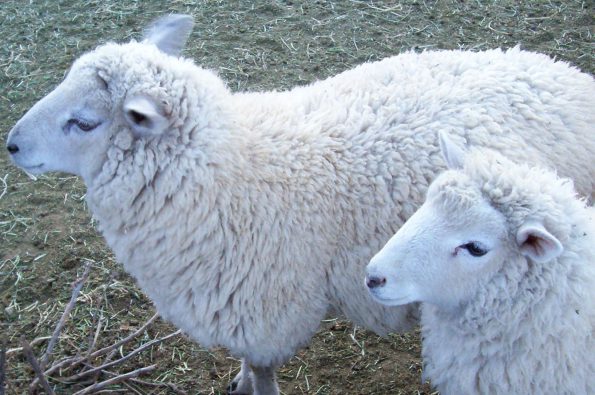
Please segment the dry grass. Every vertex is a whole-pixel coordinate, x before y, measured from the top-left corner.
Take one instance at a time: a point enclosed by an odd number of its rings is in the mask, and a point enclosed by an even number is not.
[[[264,1],[246,2],[173,0],[167,6],[157,1],[4,0],[0,5],[0,31],[4,42],[0,48],[0,130],[8,131],[25,110],[60,81],[75,56],[107,40],[124,41],[137,36],[147,22],[169,11],[193,13],[197,24],[186,53],[203,66],[217,70],[234,90],[282,89],[332,75],[361,62],[375,60],[410,49],[458,48],[481,49],[518,45],[567,60],[589,72],[594,73],[593,6],[583,1],[354,1]],[[108,346],[138,329],[153,313],[153,307],[112,258],[86,210],[84,200],[85,188],[77,178],[59,174],[44,176],[34,183],[11,165],[5,155],[0,156],[0,348],[17,349],[21,335],[33,343],[33,353],[41,355],[71,295],[71,284],[82,271],[80,261],[92,261],[91,273],[53,351],[52,361],[85,352],[99,325],[98,348]],[[395,393],[429,393],[429,387],[420,385],[419,334],[394,335],[385,340],[332,317],[323,323],[312,344],[279,370],[279,378],[284,394]],[[221,350],[209,351],[180,337],[153,346],[123,364],[114,375],[157,363],[157,368],[142,380],[158,383],[172,383],[191,393],[220,394],[239,368],[239,363]],[[21,351],[11,351],[5,358],[5,393],[24,393],[35,376]],[[121,354],[175,330],[159,320],[144,331]],[[171,389],[129,382],[114,384],[109,391],[131,393],[169,393]],[[56,393],[72,393],[83,388],[83,384],[63,381],[69,372],[49,378]]]

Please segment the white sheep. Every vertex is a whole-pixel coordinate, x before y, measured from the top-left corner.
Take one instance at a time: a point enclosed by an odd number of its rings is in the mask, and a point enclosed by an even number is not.
[[[361,283],[366,263],[422,202],[426,187],[443,166],[434,130],[445,128],[475,144],[485,145],[557,170],[574,179],[583,195],[593,194],[595,176],[593,128],[595,124],[594,79],[567,64],[517,49],[476,53],[457,51],[409,53],[361,66],[324,81],[282,92],[231,93],[217,75],[177,56],[190,31],[192,20],[189,16],[170,16],[156,23],[142,43],[106,44],[76,60],[63,83],[26,113],[9,134],[7,145],[13,161],[28,172],[64,171],[82,176],[88,188],[86,199],[109,246],[155,304],[160,313],[204,346],[223,345],[243,361],[235,392],[278,393],[274,370],[310,339],[330,305],[336,307],[354,321],[381,334],[406,329],[416,322],[417,306],[379,308]]]
[[[424,360],[424,375],[444,394],[595,394],[595,210],[576,198],[571,182],[539,168],[515,164],[494,152],[475,150],[467,154],[443,137],[445,155],[451,169],[438,177],[430,186],[425,203],[400,229],[371,261],[367,269],[367,281],[371,294],[384,305],[393,306],[422,301],[422,353]]]

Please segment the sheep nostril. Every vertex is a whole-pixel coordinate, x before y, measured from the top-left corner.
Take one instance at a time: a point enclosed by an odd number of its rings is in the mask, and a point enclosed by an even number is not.
[[[15,144],[8,144],[7,146],[7,150],[8,150],[10,154],[14,154],[18,152],[19,151],[19,147]]]
[[[386,279],[385,277],[377,276],[366,276],[366,285],[370,288],[376,288],[384,286],[386,283]]]

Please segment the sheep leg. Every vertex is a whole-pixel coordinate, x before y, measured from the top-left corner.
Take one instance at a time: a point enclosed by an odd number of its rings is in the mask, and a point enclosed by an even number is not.
[[[253,380],[254,395],[279,395],[279,390],[278,385],[276,379],[276,369],[273,367],[258,367],[252,366]]]
[[[229,385],[228,390],[229,395],[245,395],[252,394],[253,391],[252,386],[252,379],[251,370],[249,365],[244,358],[242,359],[240,372],[236,375]]]
[[[260,367],[250,366],[245,359],[242,359],[241,369],[229,385],[228,392],[231,395],[247,395],[251,394],[256,395],[278,395],[279,391],[276,379],[276,369],[272,367]]]

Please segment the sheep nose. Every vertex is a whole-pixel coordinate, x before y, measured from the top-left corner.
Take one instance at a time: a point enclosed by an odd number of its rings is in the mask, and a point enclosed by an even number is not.
[[[366,285],[371,289],[375,288],[382,287],[386,284],[386,278],[382,276],[372,275],[367,275],[366,278]]]
[[[18,152],[19,151],[19,147],[15,144],[9,143],[11,144],[7,144],[7,150],[8,150],[10,154],[14,154]]]

